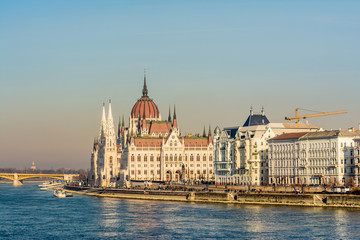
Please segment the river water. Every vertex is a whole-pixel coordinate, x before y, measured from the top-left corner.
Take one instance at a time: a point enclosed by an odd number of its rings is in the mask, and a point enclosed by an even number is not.
[[[287,239],[291,238],[306,239],[360,239],[360,211],[348,209],[264,206],[224,204],[205,204],[178,202],[131,200],[98,198],[79,195],[69,198],[61,199],[53,197],[52,191],[40,191],[36,184],[26,184],[21,187],[14,187],[9,184],[0,184],[0,239],[144,239],[203,239],[207,238],[230,239]]]

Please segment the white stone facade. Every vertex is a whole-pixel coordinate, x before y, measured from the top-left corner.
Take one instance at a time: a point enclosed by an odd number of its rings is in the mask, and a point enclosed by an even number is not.
[[[103,118],[102,116],[99,138],[95,141],[91,156],[91,169],[89,175],[89,182],[91,185],[108,186],[121,186],[128,185],[129,181],[133,180],[154,181],[173,181],[177,182],[196,181],[214,181],[214,174],[213,155],[214,151],[213,142],[210,129],[208,135],[196,136],[189,135],[181,136],[177,123],[175,107],[173,117],[169,116],[167,120],[163,121],[157,106],[148,96],[148,92],[146,84],[146,79],[144,78],[143,96],[136,102],[132,109],[129,119],[129,127],[125,128],[124,120],[119,124],[117,137],[114,130],[110,103],[109,108],[109,116],[105,120],[105,108],[103,108]]]
[[[101,120],[99,137],[95,140],[93,148],[91,154],[91,167],[88,177],[90,185],[101,186],[115,186],[120,173],[120,162],[118,158],[116,137],[113,119],[111,106],[111,102],[109,102],[109,110],[107,120],[105,117],[105,106],[103,106],[102,120]]]
[[[308,133],[296,139],[274,139],[270,141],[271,143],[269,155],[270,157],[269,163],[270,167],[270,183],[284,184],[327,185],[343,185],[347,181],[352,179],[356,180],[356,174],[354,154],[355,137],[360,135],[360,131],[335,130],[337,131],[325,131]],[[287,174],[290,172],[294,173],[291,175]],[[284,169],[284,165],[289,167]]]
[[[225,128],[221,131],[218,129],[215,133],[214,137],[215,157],[215,181],[219,184],[228,184],[245,185],[249,186],[254,185],[265,185],[269,183],[268,160],[268,140],[276,136],[284,133],[288,133],[308,131],[317,131],[321,128],[308,124],[282,123],[270,123],[267,119],[263,111],[255,115],[251,109],[250,114],[243,127]],[[222,148],[226,149],[223,155]]]

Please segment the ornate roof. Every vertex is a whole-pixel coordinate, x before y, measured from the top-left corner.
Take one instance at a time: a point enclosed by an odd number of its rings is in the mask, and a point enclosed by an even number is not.
[[[153,100],[149,98],[148,93],[148,91],[146,83],[146,76],[144,76],[144,84],[142,92],[143,94],[141,98],[137,100],[137,101],[133,107],[131,113],[131,117],[133,118],[137,118],[140,116],[142,119],[145,115],[145,118],[159,118],[160,114],[157,106],[153,101]]]
[[[264,113],[264,109],[263,108],[260,114],[254,114],[252,108],[251,108],[249,117],[247,119],[243,126],[244,127],[251,126],[262,125],[266,125],[270,123],[268,119],[267,118]]]

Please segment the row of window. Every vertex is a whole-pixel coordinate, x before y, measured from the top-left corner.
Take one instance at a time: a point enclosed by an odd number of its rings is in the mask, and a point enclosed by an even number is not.
[[[135,171],[138,175],[146,175],[151,174],[149,175],[154,175],[155,171],[153,170],[147,171],[149,170],[140,170],[134,171],[136,170],[131,170],[131,175],[135,175]],[[196,174],[200,175],[201,173],[205,175],[207,174],[207,170],[199,171],[201,170],[193,171],[195,170],[191,170],[189,171],[190,175]],[[211,170],[209,170],[208,174],[212,174],[214,172]],[[158,170],[155,172],[159,175],[160,174],[160,170]],[[185,173],[188,174],[188,172],[186,169]]]
[[[165,157],[165,161],[181,161],[183,160],[183,156],[181,155],[178,156],[177,154],[173,155],[172,154],[168,155],[166,153]],[[137,157],[137,161],[142,161],[147,162],[149,158],[150,162],[154,161],[154,155],[150,155],[150,158],[146,155],[143,156],[143,159],[140,154]],[[206,155],[203,155],[202,159],[203,161],[207,161],[207,159],[210,161],[212,161],[212,155],[209,155],[208,159]],[[196,161],[200,161],[201,159],[200,155],[198,154],[196,157]],[[191,154],[190,157],[190,161],[194,161],[194,155]],[[135,160],[135,156],[133,155],[131,155],[131,161],[134,162]],[[156,160],[159,161],[160,161],[160,155],[157,155]],[[188,157],[189,156],[185,155],[185,161],[188,161]]]

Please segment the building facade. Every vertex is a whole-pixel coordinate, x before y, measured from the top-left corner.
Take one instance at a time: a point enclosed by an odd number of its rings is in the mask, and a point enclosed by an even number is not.
[[[268,160],[268,140],[283,133],[293,133],[307,131],[317,131],[321,128],[308,124],[284,123],[271,123],[265,115],[264,109],[259,113],[254,113],[251,108],[250,114],[242,127],[225,128],[221,131],[217,128],[214,135],[215,159],[215,181],[219,184],[228,184],[226,183],[241,185],[265,185],[269,183]]]
[[[169,110],[169,115],[166,120],[162,120],[160,112],[157,106],[154,102],[148,95],[148,91],[146,83],[146,77],[144,77],[144,84],[141,98],[137,100],[131,111],[129,118],[129,127],[125,127],[124,120],[119,121],[118,133],[115,137],[109,133],[113,132],[107,130],[103,131],[111,135],[111,139],[107,140],[107,135],[100,134],[94,145],[91,157],[91,167],[89,178],[93,179],[92,184],[106,186],[118,185],[123,186],[127,184],[132,180],[155,181],[173,181],[177,182],[196,181],[214,181],[213,148],[213,141],[210,129],[208,134],[198,135],[190,135],[182,136],[179,129],[177,119],[175,106],[172,117]],[[110,165],[110,157],[117,160],[116,171],[113,169],[116,165]],[[113,143],[114,139],[116,143],[112,148],[103,148],[108,143]],[[102,120],[100,125],[110,127],[106,121]],[[116,157],[112,156],[116,153]]]
[[[360,182],[360,138],[355,138],[354,140],[355,144],[354,151],[355,171],[355,178],[354,180],[356,185],[359,186]]]
[[[328,185],[343,185],[347,183],[353,182],[358,180],[357,174],[356,159],[356,142],[354,139],[360,135],[360,131],[336,130],[334,131],[328,131],[312,132],[301,134],[292,138],[290,136],[282,135],[274,138],[269,141],[270,145],[269,151],[270,183],[283,184]]]

